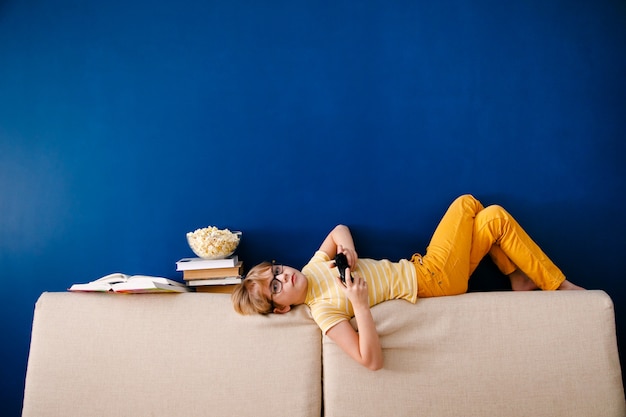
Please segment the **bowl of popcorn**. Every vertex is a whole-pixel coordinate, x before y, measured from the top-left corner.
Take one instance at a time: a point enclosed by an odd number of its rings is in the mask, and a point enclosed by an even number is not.
[[[192,232],[188,232],[186,236],[189,245],[193,252],[199,257],[205,259],[220,259],[225,258],[233,254],[237,248],[242,234],[239,230],[231,232],[229,229],[219,229],[213,226],[203,228],[199,228]]]

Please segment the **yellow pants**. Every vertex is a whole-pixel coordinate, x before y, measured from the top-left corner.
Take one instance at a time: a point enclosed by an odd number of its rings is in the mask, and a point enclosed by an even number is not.
[[[542,290],[556,290],[565,279],[563,274],[528,235],[511,215],[500,206],[494,205],[485,208],[477,199],[470,195],[460,196],[451,204],[434,233],[425,255],[415,254],[412,259],[418,273],[418,297],[430,297],[461,294],[467,292],[469,278],[485,255],[489,254],[496,265],[503,274],[507,275],[519,268]]]

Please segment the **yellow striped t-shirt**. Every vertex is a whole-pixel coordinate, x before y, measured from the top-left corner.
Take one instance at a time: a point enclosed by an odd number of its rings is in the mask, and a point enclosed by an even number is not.
[[[305,303],[310,307],[312,315],[324,334],[331,328],[342,321],[351,319],[354,315],[353,309],[336,278],[339,274],[336,268],[328,267],[332,262],[328,255],[322,251],[317,251],[309,262],[302,270],[308,281],[308,289]],[[415,267],[410,261],[403,259],[396,263],[388,260],[376,260],[363,258],[359,259],[354,272],[365,279],[367,283],[370,307],[387,300],[402,299],[415,303],[417,299],[417,279]]]

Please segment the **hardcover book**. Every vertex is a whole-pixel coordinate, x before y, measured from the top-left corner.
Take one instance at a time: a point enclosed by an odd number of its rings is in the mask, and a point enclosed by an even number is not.
[[[183,270],[183,280],[188,281],[201,279],[220,278],[238,276],[242,275],[243,269],[243,262],[239,261],[236,266],[232,267],[224,268],[202,269]]]
[[[242,278],[239,276],[234,276],[232,277],[217,278],[207,279],[193,280],[188,282],[188,285],[193,287],[202,286],[232,285],[242,283]]]
[[[176,271],[195,270],[204,269],[231,268],[237,266],[238,262],[238,255],[232,255],[226,258],[220,259],[205,259],[197,257],[195,258],[183,258],[176,262],[177,267]]]
[[[188,287],[184,284],[176,281],[161,277],[138,275],[131,276],[120,273],[114,273],[88,283],[76,284],[72,285],[68,290],[74,292],[106,292],[129,293],[180,292],[185,292],[189,291]]]

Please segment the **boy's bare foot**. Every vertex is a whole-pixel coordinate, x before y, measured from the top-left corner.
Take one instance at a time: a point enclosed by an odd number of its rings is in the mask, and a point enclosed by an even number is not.
[[[583,288],[572,283],[566,280],[562,282],[563,283],[559,286],[558,290],[585,290],[585,288]]]
[[[537,286],[521,269],[517,269],[512,273],[508,275],[510,280],[513,291],[531,291],[539,288]]]

